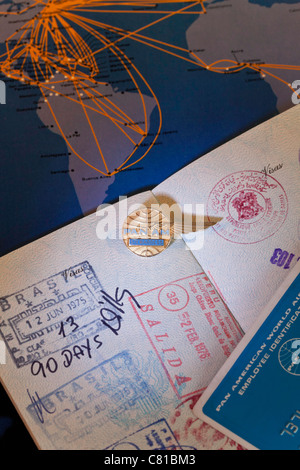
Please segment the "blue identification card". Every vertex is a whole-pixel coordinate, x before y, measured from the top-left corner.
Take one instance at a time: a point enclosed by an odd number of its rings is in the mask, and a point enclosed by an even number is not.
[[[253,328],[247,333],[206,390],[194,408],[194,413],[203,420],[207,422],[248,449],[275,450],[300,450],[300,274],[298,262],[296,267],[290,274],[255,324]]]

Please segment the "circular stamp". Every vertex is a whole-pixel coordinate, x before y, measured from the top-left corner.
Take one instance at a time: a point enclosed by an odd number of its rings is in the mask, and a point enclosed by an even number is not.
[[[189,297],[188,293],[185,288],[177,284],[168,284],[161,289],[158,295],[158,300],[160,304],[165,310],[174,312],[179,311],[187,307],[189,301]]]
[[[280,183],[274,178],[262,172],[247,170],[233,173],[227,176],[218,182],[212,190],[209,196],[207,206],[207,216],[209,220],[217,218],[220,219],[212,228],[223,238],[233,243],[246,244],[257,243],[273,235],[281,226],[285,220],[288,212],[288,202],[286,194]]]
[[[300,338],[295,338],[287,341],[282,345],[279,351],[278,356],[279,362],[282,368],[287,372],[293,375],[300,376]]]
[[[128,249],[139,256],[146,257],[151,257],[160,253],[168,247],[171,241],[171,225],[169,219],[159,210],[148,207],[142,207],[142,208],[130,214],[126,219],[123,225],[122,233],[124,242]]]

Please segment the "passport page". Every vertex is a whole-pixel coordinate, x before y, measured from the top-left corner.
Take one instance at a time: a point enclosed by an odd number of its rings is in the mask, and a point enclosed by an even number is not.
[[[203,243],[198,246],[191,235],[184,235],[184,239],[238,322],[245,332],[249,328],[296,263],[300,255],[300,207],[299,203],[300,143],[300,106],[294,108],[245,133],[197,160],[171,177],[154,189],[154,193],[159,202],[170,201],[182,205],[204,204],[206,219],[218,221],[215,225],[205,230]]]
[[[141,449],[146,450],[216,448],[232,447],[232,443],[192,415],[192,406],[241,339],[241,331],[195,258],[180,239],[175,240],[162,254],[147,258],[140,257],[131,252],[117,233],[131,209],[146,203],[157,202],[151,193],[144,193],[127,200],[128,207],[124,209],[121,202],[113,206],[100,208],[97,212],[1,258],[0,327],[6,350],[6,363],[0,365],[1,380],[38,447],[42,449]]]

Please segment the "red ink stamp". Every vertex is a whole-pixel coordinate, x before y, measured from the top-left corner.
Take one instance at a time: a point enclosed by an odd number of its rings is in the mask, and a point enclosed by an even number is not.
[[[182,449],[189,448],[183,444],[188,442],[190,446],[199,450],[244,450],[244,448],[228,437],[196,417],[191,412],[200,397],[200,394],[189,397],[186,399],[176,407],[175,413],[171,416],[170,421],[174,435],[180,443]]]
[[[288,202],[286,194],[283,188],[276,179],[262,172],[247,170],[240,172],[235,172],[219,181],[212,190],[208,198],[207,211],[208,218],[213,217],[217,217],[222,219],[212,227],[222,238],[235,243],[246,244],[256,243],[272,236],[281,226],[285,221],[288,211]]]
[[[189,301],[189,295],[186,289],[181,286],[177,284],[170,284],[163,287],[159,292],[158,296],[158,300],[160,304],[165,310],[170,311],[179,311],[183,309],[188,305]]]
[[[182,399],[203,391],[242,337],[237,325],[215,289],[204,272],[167,283],[166,284],[134,296],[142,308],[137,309],[134,303],[130,300],[133,309],[177,397]]]

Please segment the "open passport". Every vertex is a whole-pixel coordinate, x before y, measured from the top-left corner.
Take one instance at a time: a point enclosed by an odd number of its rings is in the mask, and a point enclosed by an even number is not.
[[[152,190],[120,201],[112,206],[101,206],[95,213],[0,258],[1,283],[0,287],[1,381],[39,449],[181,450],[208,449],[238,449],[242,446],[204,422],[193,413],[194,406],[220,369],[297,263],[299,256],[300,222],[299,207],[300,107],[296,107],[251,130],[195,161]],[[126,217],[140,205],[159,204],[176,204],[192,216],[196,205],[203,206],[203,219],[209,222],[204,229],[176,237],[164,251],[153,257],[141,257],[129,250],[120,234]]]

